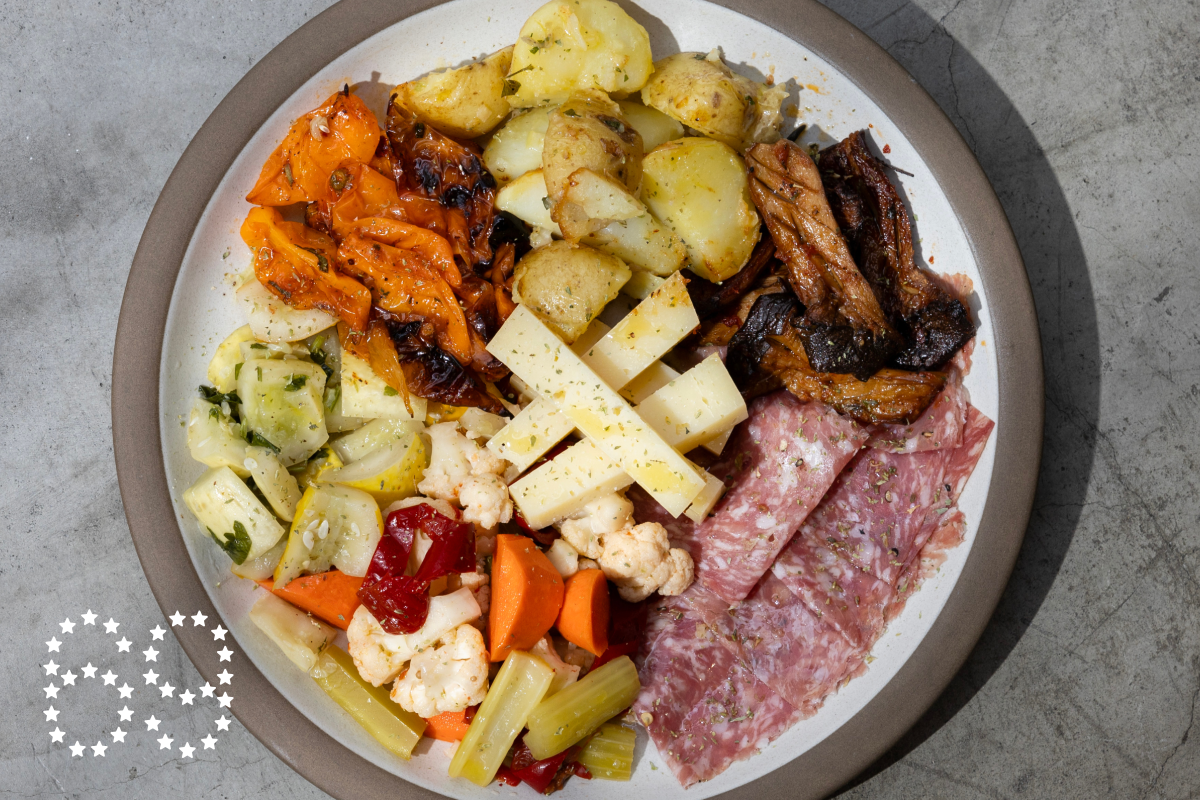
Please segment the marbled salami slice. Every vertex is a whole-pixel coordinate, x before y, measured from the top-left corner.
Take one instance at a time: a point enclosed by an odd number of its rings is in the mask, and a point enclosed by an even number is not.
[[[966,520],[962,512],[956,508],[943,516],[918,557],[909,564],[899,578],[892,597],[884,612],[885,620],[888,624],[902,612],[908,600],[924,582],[936,572],[945,561],[950,550],[962,542],[966,531]]]
[[[754,399],[749,408],[750,418],[736,429],[721,458],[708,471],[726,482],[728,490],[712,515],[693,530],[697,579],[730,603],[741,600],[751,591],[847,463],[862,446],[868,436],[861,426],[820,403],[802,403],[789,393],[779,392]]]
[[[880,424],[872,426],[868,447],[895,453],[906,453],[957,447],[961,444],[964,420],[968,403],[967,394],[961,383],[961,376],[956,371],[952,371],[943,390],[921,416],[910,425],[896,424]]]
[[[690,554],[695,562],[699,562],[703,551],[702,544],[695,534],[695,524],[685,516],[674,517],[641,487],[635,484],[627,490],[626,496],[634,505],[634,518],[638,523],[657,522],[665,528],[672,547],[682,548]]]
[[[845,637],[850,643],[863,650],[868,650],[886,625],[884,613],[892,599],[893,591],[889,585],[855,565],[822,540],[798,535],[780,554],[773,566],[773,573],[818,617]]]
[[[859,664],[865,651],[853,645],[814,615],[800,598],[795,595],[772,573],[768,573],[745,600],[731,608],[716,595],[700,586],[684,594],[693,612],[717,635],[718,641],[733,649],[754,674],[792,705],[799,708],[817,707]]]
[[[961,494],[969,478],[983,453],[995,423],[973,406],[968,405],[964,428],[962,445],[950,454],[945,469],[944,481],[949,487],[952,498],[956,500]]]
[[[795,709],[739,662],[735,661],[729,674],[712,687],[687,717],[666,753],[659,751],[682,785],[686,787],[698,782],[708,780],[722,773],[733,763],[753,756],[801,719],[814,714],[817,708]]]

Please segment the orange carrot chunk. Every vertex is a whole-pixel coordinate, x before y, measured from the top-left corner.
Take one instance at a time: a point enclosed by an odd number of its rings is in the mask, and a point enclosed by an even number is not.
[[[607,636],[610,614],[608,586],[604,573],[598,569],[588,569],[577,572],[566,580],[563,606],[556,623],[559,633],[568,641],[597,656],[601,655],[608,646]]]
[[[511,534],[498,534],[496,540],[491,579],[492,591],[489,617],[490,657],[491,661],[501,661],[513,650],[528,650],[541,639],[554,624],[563,603],[564,588],[561,576],[529,537]]]
[[[445,712],[425,719],[426,725],[424,735],[437,740],[450,742],[461,741],[470,727],[466,719],[466,710],[455,712]]]
[[[351,577],[335,569],[327,572],[299,577],[281,587],[275,587],[271,579],[259,580],[260,585],[299,608],[343,630],[347,629],[355,611],[360,604],[357,593],[363,581],[363,577]]]

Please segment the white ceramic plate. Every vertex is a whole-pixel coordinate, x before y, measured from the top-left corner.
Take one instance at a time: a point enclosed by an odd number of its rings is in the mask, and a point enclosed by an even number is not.
[[[241,648],[275,687],[313,722],[356,753],[400,777],[456,799],[478,798],[482,792],[522,794],[529,789],[494,786],[486,790],[446,777],[449,745],[425,741],[411,763],[393,757],[343,713],[309,678],[294,667],[246,618],[258,587],[230,576],[228,559],[201,530],[181,503],[182,492],[204,469],[189,457],[182,423],[217,344],[244,321],[233,299],[229,277],[248,266],[249,252],[237,233],[250,206],[244,200],[262,165],[295,118],[313,108],[344,83],[350,83],[381,115],[389,88],[433,69],[452,66],[513,43],[524,19],[542,3],[535,1],[458,0],[417,14],[381,32],[336,59],[289,98],[248,143],[211,198],[187,250],[172,297],[163,346],[159,383],[163,460],[187,549],[212,601]],[[655,59],[677,51],[706,51],[718,45],[736,70],[755,77],[770,75],[792,87],[790,128],[802,122],[811,126],[803,140],[826,144],[868,126],[877,149],[888,144],[888,161],[914,174],[899,185],[913,212],[920,257],[934,260],[933,269],[966,273],[978,288],[971,302],[979,324],[973,368],[966,382],[973,403],[992,419],[998,419],[998,375],[988,303],[967,238],[946,197],[917,152],[864,92],[835,68],[785,36],[743,15],[699,0],[643,0],[632,12],[650,31]],[[870,669],[826,702],[819,714],[796,725],[759,755],[735,765],[713,781],[687,789],[686,797],[697,800],[736,788],[772,771],[811,748],[848,721],[882,689],[916,649],[940,613],[974,543],[991,478],[995,444],[1006,432],[998,426],[959,503],[968,520],[967,540],[953,551],[937,577],[926,583],[876,644]],[[568,784],[571,795],[584,798],[622,797],[631,792],[665,798],[685,795],[642,731],[632,784],[576,780]]]

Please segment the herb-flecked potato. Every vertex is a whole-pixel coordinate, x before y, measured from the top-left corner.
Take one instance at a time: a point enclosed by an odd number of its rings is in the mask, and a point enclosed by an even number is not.
[[[668,277],[687,263],[688,253],[679,237],[666,225],[648,212],[639,216],[624,220],[615,220],[581,239],[582,243],[619,257],[633,269],[648,272],[661,277]]]
[[[515,108],[560,104],[575,90],[593,88],[624,97],[641,89],[654,68],[648,32],[616,4],[607,0],[553,0],[533,13],[521,28],[508,77],[508,101]]]
[[[584,246],[563,241],[556,241],[530,252],[516,265],[512,288],[513,300],[525,305],[549,326],[567,344],[573,343],[616,296],[631,276],[631,271],[619,258]]]
[[[642,141],[639,134],[626,120],[617,104],[600,91],[588,90],[576,93],[550,114],[542,157],[543,174],[551,204],[552,217],[562,226],[564,235],[571,239],[581,234],[572,231],[563,222],[577,216],[561,205],[571,177],[577,170],[586,169],[611,180],[636,196],[641,180]]]
[[[642,137],[644,150],[648,152],[665,142],[686,136],[684,126],[678,121],[656,109],[649,107],[635,99],[622,99],[617,102],[625,117]]]
[[[482,158],[486,167],[500,185],[516,179],[528,172],[541,168],[544,141],[552,108],[546,107],[532,109],[511,119],[492,135],[483,152]]]
[[[514,47],[509,46],[481,60],[458,68],[435,72],[395,87],[396,101],[409,110],[421,121],[452,137],[475,138],[485,135],[502,122],[511,109],[505,97],[505,77],[508,71]]]
[[[780,108],[787,91],[783,86],[766,86],[734,73],[714,50],[706,56],[702,53],[681,53],[665,57],[655,63],[655,71],[640,94],[643,103],[675,119],[694,130],[741,150],[756,142],[772,142],[778,139],[782,120]]]
[[[759,217],[750,199],[747,169],[741,157],[729,146],[709,138],[689,137],[665,143],[647,155],[643,162],[642,198],[648,208],[684,241],[691,270],[707,280],[719,282],[737,273],[746,263],[759,237]]]

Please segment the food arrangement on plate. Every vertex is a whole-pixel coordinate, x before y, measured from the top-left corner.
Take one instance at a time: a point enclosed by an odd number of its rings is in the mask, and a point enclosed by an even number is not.
[[[640,726],[683,787],[712,778],[763,748],[868,667],[871,648],[914,591],[965,534],[957,501],[994,427],[963,389],[975,333],[966,278],[933,274],[916,262],[909,212],[863,131],[818,151],[782,137],[784,87],[740,76],[715,51],[652,58],[648,33],[610,0],[565,0],[544,5],[525,22],[514,45],[467,65],[396,86],[380,119],[348,86],[296,121],[257,175],[240,235],[253,255],[235,293],[248,321],[218,347],[186,423],[189,452],[209,469],[182,495],[186,506],[231,560],[232,573],[264,587],[250,620],[387,749],[406,760],[423,737],[456,743],[448,774],[485,786],[496,780],[553,793],[571,778],[629,780]]]

